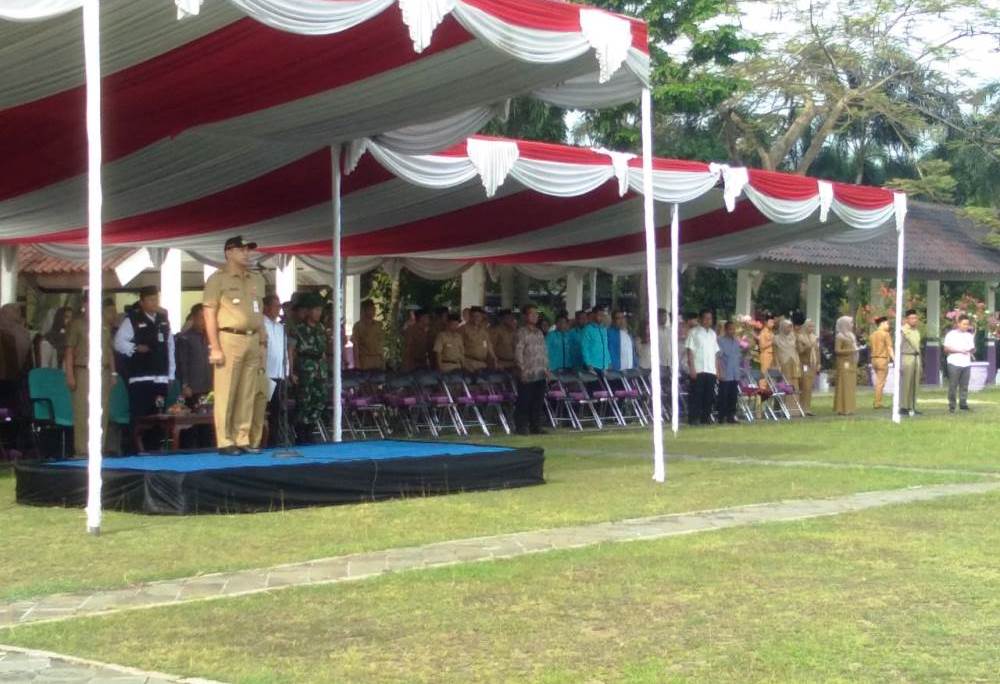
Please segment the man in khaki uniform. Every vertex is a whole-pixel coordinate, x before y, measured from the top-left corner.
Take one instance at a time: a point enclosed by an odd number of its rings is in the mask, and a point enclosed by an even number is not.
[[[241,235],[226,241],[224,248],[226,265],[206,281],[203,300],[210,361],[214,367],[214,416],[218,449],[221,454],[234,455],[244,452],[258,453],[261,449],[251,446],[251,429],[253,410],[266,339],[262,311],[265,283],[261,275],[249,271],[249,252],[257,248],[256,243],[244,243]]]
[[[463,338],[460,331],[461,319],[458,314],[450,314],[447,329],[437,335],[433,348],[435,356],[437,369],[443,372],[462,370],[465,356]]]
[[[916,310],[911,309],[906,312],[905,322],[902,328],[901,353],[902,357],[901,364],[900,415],[920,415],[916,408],[916,397],[922,373],[922,368],[920,348],[921,340],[918,327],[920,320]]]
[[[88,369],[89,347],[87,318],[85,312],[73,321],[69,332],[64,360],[67,385],[72,395],[72,404],[74,420],[74,454],[81,457],[88,455],[89,412],[89,374]],[[109,406],[112,387],[117,378],[117,374],[114,370],[114,355],[112,347],[111,327],[116,319],[114,300],[108,299],[103,302],[102,318],[102,432],[106,437],[109,421]]]
[[[384,332],[381,325],[375,318],[375,303],[370,300],[365,300],[361,306],[361,319],[353,326],[351,337],[354,347],[355,367],[361,370],[384,370],[385,366],[384,339]]]
[[[404,331],[404,338],[402,360],[402,370],[408,372],[418,369],[425,369],[429,367],[429,358],[434,340],[430,339],[430,315],[428,311],[422,309],[416,313],[416,323]]]
[[[469,323],[461,327],[460,331],[463,339],[464,353],[464,368],[471,372],[478,372],[497,362],[490,338],[490,334],[486,324],[485,312],[479,306],[471,308]]]
[[[875,321],[877,328],[869,337],[870,360],[874,373],[874,399],[873,408],[882,410],[884,389],[887,380],[889,363],[893,360],[892,338],[889,332],[889,323],[887,317],[877,317]]]
[[[491,330],[492,338],[493,352],[495,356],[497,368],[507,370],[516,368],[515,351],[515,336],[517,329],[517,322],[512,312],[508,310],[500,311],[500,319],[498,325]]]

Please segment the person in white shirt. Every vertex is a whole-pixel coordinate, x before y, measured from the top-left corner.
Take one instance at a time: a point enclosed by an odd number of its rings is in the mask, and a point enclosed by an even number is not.
[[[715,400],[715,388],[717,378],[720,374],[719,347],[716,333],[713,328],[713,313],[705,308],[699,314],[699,325],[688,332],[685,342],[688,370],[692,383],[691,397],[688,410],[690,425],[707,424],[711,423],[712,411]]]
[[[970,411],[967,400],[971,366],[975,351],[975,341],[969,316],[963,314],[958,317],[955,327],[946,334],[944,341],[944,349],[947,356],[947,363],[949,386],[948,394],[949,412],[954,413],[956,409],[956,394],[958,401],[958,409]]]
[[[264,324],[268,340],[265,368],[267,394],[268,436],[268,447],[274,447],[290,443],[288,424],[283,421],[283,401],[285,390],[284,384],[287,378],[289,366],[285,326],[279,319],[281,312],[281,303],[279,298],[274,294],[263,297]]]

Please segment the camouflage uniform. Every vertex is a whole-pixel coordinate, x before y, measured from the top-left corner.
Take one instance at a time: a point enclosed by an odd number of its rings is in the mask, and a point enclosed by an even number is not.
[[[313,325],[303,323],[296,326],[294,331],[296,372],[298,379],[296,399],[298,416],[296,422],[312,427],[321,419],[328,399],[326,388],[326,382],[328,375],[328,365],[326,359],[326,352],[328,339],[325,328],[320,324]]]

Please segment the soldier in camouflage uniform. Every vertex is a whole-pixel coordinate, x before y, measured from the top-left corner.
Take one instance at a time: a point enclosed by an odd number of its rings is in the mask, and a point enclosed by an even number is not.
[[[318,295],[312,293],[302,296],[301,306],[308,311],[305,319],[295,327],[293,335],[295,346],[295,369],[297,421],[300,425],[296,432],[305,441],[310,441],[317,422],[323,420],[325,406],[328,400],[326,384],[329,371],[326,356],[328,337],[326,330],[320,321],[323,313],[323,301]]]

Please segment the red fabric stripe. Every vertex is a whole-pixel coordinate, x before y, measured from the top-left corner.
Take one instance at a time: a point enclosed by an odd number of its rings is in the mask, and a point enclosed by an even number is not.
[[[465,4],[483,10],[507,23],[528,28],[565,32],[579,32],[580,28],[579,13],[581,9],[589,9],[589,7],[557,0],[462,0]],[[631,25],[632,47],[648,54],[648,26],[643,22],[635,18],[614,14],[629,21]]]
[[[146,62],[103,78],[105,122],[104,151],[105,161],[116,160],[154,142],[178,134],[190,128],[250,113],[336,88],[398,68],[473,40],[450,16],[436,29],[432,46],[421,54],[415,53],[397,5],[344,33],[327,36],[305,36],[274,30],[248,17]],[[5,157],[0,169],[0,201],[84,173],[86,166],[86,142],[84,126],[84,87],[80,87],[0,112],[0,147]]]
[[[218,232],[263,221],[288,214],[331,201],[331,169],[329,148],[326,148],[246,183],[206,197],[165,209],[107,222],[104,227],[104,244],[151,242]],[[395,177],[366,154],[353,173],[344,178],[342,189],[344,195],[391,180]],[[57,233],[30,236],[11,241],[23,244],[45,242],[86,243],[87,228],[83,227]]]
[[[893,192],[888,189],[840,183],[833,183],[834,196],[838,201],[858,209],[867,210],[875,210],[884,208],[894,202]]]
[[[773,198],[785,200],[806,200],[814,198],[819,194],[817,179],[804,176],[756,169],[749,169],[749,175],[750,185],[755,189]]]
[[[523,263],[547,263],[607,258],[645,251],[645,235],[644,230],[626,235],[583,244],[511,254],[498,257],[482,257],[474,260],[500,264]],[[680,244],[689,244],[720,237],[765,225],[770,221],[749,202],[745,201],[737,204],[735,211],[730,213],[723,207],[682,221]],[[670,247],[670,224],[656,228],[656,249],[665,249]]]
[[[569,201],[529,191],[525,191],[448,213],[384,229],[344,237],[341,248],[344,256],[361,256],[429,252],[467,246],[519,236],[574,219],[610,206],[620,201],[616,182],[609,182],[592,192]],[[266,251],[294,254],[331,255],[332,248],[328,239],[296,245],[272,248]]]

